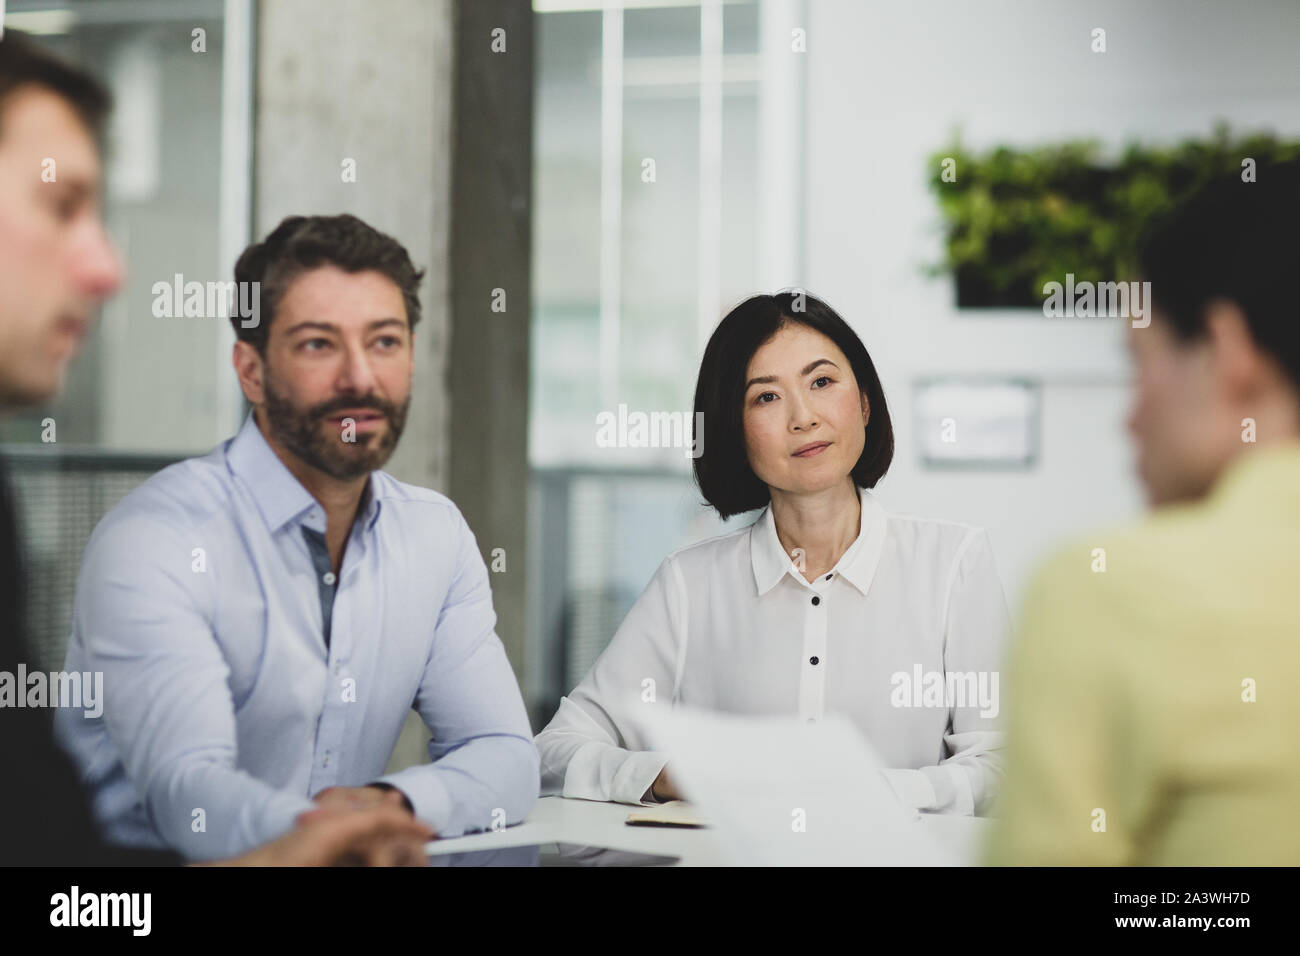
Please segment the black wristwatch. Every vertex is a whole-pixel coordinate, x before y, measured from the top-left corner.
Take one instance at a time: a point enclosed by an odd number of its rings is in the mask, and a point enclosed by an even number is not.
[[[415,814],[414,808],[408,796],[398,788],[386,782],[372,782],[368,786],[390,791],[396,791],[401,794],[403,803],[406,809],[414,816]]]

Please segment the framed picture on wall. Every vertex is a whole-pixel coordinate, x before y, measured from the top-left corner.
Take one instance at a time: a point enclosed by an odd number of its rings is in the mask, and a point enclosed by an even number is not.
[[[1036,381],[1020,378],[983,378],[955,376],[921,378],[914,382],[914,420],[922,464],[928,468],[1010,469],[1023,470],[1033,466],[1039,454],[1041,387]]]

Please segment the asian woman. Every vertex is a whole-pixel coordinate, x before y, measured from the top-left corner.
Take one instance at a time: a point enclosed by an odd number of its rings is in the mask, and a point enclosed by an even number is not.
[[[920,810],[966,815],[987,813],[1000,775],[997,670],[1009,620],[987,533],[970,525],[889,513],[871,490],[887,471],[894,453],[893,431],[881,382],[863,342],[833,309],[804,292],[749,297],[723,319],[708,342],[699,371],[694,409],[708,436],[693,466],[703,498],[723,518],[762,508],[753,524],[669,554],[590,671],[535,740],[541,756],[542,793],[633,804],[679,799],[670,754],[651,751],[634,718],[643,707],[685,705],[740,714],[790,714],[812,723],[833,712],[849,716],[891,768],[883,771],[902,801]]]

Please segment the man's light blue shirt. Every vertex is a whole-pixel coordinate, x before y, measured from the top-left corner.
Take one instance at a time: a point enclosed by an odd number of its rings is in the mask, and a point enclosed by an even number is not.
[[[104,710],[96,719],[66,707],[55,714],[60,740],[77,761],[106,839],[134,846],[173,846],[191,859],[215,859],[242,853],[291,829],[295,815],[314,806],[310,798],[327,787],[388,783],[404,792],[420,817],[444,837],[519,822],[539,795],[538,757],[517,682],[497,635],[487,570],[460,510],[444,495],[373,472],[348,541],[334,590],[330,639],[326,646],[319,575],[302,529],[325,533],[324,510],[275,455],[250,414],[238,435],[207,455],[165,468],[123,499],[98,525],[85,551],[77,587],[66,669],[104,673]],[[383,774],[407,714],[414,706],[431,731],[430,764]]]

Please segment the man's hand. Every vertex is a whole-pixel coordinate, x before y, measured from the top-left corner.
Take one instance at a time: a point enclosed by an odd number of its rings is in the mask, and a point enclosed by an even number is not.
[[[372,786],[362,787],[329,787],[317,793],[313,799],[321,808],[340,809],[363,809],[386,805],[395,806],[410,812],[409,803],[404,794],[394,788]]]
[[[399,794],[381,792],[381,802],[363,809],[318,808],[298,815],[296,828],[284,836],[242,856],[217,864],[241,866],[420,866],[428,865],[424,845],[436,836],[434,831],[400,806]]]

